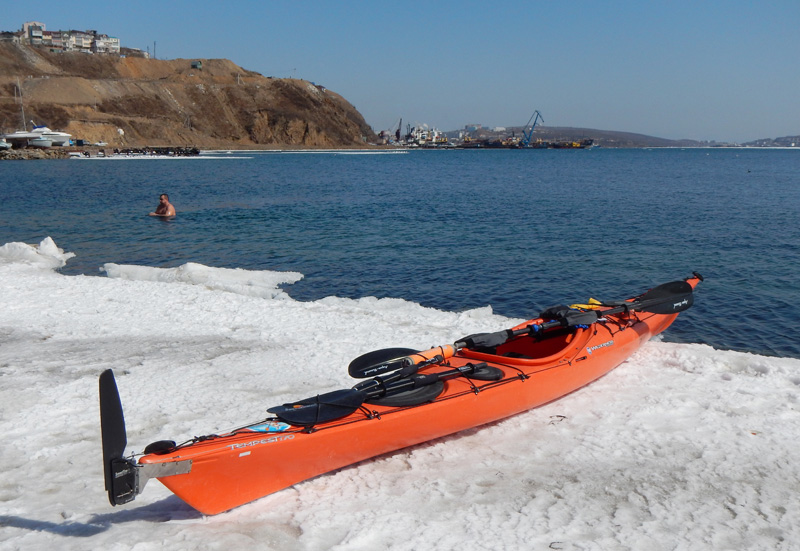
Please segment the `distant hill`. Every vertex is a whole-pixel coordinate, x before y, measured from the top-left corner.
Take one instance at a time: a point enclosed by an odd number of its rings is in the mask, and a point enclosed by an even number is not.
[[[533,141],[538,140],[549,142],[568,142],[592,139],[596,145],[604,147],[634,148],[643,147],[696,147],[714,145],[724,145],[714,142],[702,142],[691,140],[674,140],[627,132],[582,128],[537,126],[533,134]],[[503,132],[493,132],[487,129],[481,129],[472,136],[481,139],[501,139],[512,136],[523,137],[523,127],[507,127]]]
[[[21,84],[25,119],[71,133],[74,138],[94,142],[106,142],[111,146],[192,146],[212,148],[270,146],[344,147],[362,145],[376,137],[359,112],[340,95],[305,80],[271,78],[244,69],[226,59],[178,60],[156,60],[130,56],[94,55],[77,52],[51,52],[44,48],[0,43],[0,130],[10,132],[21,128],[20,106],[17,97],[17,82]]]
[[[756,140],[751,142],[747,142],[741,145],[751,147],[800,147],[800,135],[795,135],[793,136],[787,136],[774,138],[768,138]]]
[[[709,144],[691,140],[673,140],[640,134],[627,132],[579,128],[557,127],[545,127],[540,130],[538,126],[534,132],[534,137],[542,136],[544,140],[573,140],[589,138],[593,139],[595,143],[604,147],[696,147]]]

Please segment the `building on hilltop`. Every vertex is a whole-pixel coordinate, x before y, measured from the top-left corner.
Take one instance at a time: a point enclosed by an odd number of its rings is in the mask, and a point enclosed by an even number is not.
[[[21,31],[17,32],[0,31],[0,41],[6,41],[21,44],[25,44],[46,47],[54,51],[79,51],[95,53],[120,54],[120,39],[105,34],[101,34],[94,30],[69,30],[47,31],[45,23],[33,21],[23,23]]]
[[[91,48],[93,40],[93,36],[87,32],[75,30],[69,30],[69,43],[71,47],[70,50],[87,51],[85,52],[91,51]]]
[[[45,24],[40,22],[31,21],[23,23],[22,29],[23,33],[23,42],[35,45],[42,44],[43,34],[46,29]]]
[[[54,48],[63,50],[66,49],[69,38],[69,34],[61,31],[43,31],[42,36],[42,44],[50,45]]]
[[[0,31],[0,42],[9,42],[15,44],[21,44],[23,35],[22,31],[11,32],[7,31]]]
[[[95,34],[95,38],[92,44],[92,50],[96,53],[105,53],[120,54],[120,43],[118,38],[112,37],[105,34]]]

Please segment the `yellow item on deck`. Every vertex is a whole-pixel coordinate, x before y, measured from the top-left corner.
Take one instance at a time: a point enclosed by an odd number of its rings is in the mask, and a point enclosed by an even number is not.
[[[596,299],[590,298],[586,304],[574,304],[570,305],[570,308],[577,309],[588,310],[592,310],[597,309],[603,304]]]

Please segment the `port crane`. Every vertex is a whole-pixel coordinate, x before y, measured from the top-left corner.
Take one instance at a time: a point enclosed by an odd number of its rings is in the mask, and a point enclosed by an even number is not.
[[[528,147],[530,143],[534,129],[538,121],[544,122],[543,118],[538,110],[535,110],[528,122],[525,126],[522,131],[523,135],[520,145],[523,147]],[[526,130],[530,125],[530,130],[526,132]]]

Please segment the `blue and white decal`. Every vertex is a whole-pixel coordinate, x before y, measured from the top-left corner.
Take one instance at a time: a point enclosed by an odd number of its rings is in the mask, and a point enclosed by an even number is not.
[[[266,421],[266,422],[248,427],[248,429],[257,432],[271,433],[276,432],[283,432],[289,429],[290,425],[282,422],[276,421]]]

